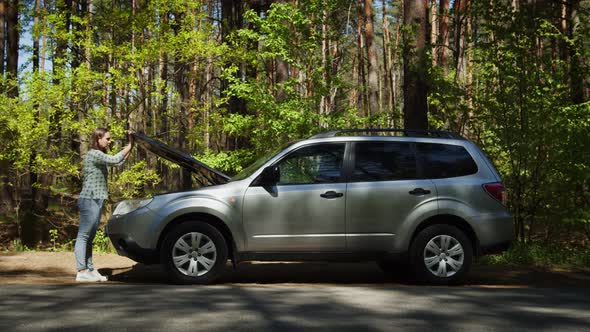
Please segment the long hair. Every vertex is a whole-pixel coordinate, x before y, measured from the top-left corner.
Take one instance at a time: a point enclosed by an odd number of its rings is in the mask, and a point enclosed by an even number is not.
[[[105,148],[101,148],[99,144],[98,145],[98,140],[102,138],[109,130],[105,128],[100,127],[95,129],[91,135],[91,139],[90,146],[91,149],[101,150],[101,151],[106,153],[106,149]]]

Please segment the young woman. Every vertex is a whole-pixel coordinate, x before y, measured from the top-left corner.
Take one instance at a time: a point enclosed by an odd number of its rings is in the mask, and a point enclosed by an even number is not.
[[[99,226],[102,206],[108,195],[107,181],[108,173],[107,166],[120,166],[128,156],[133,146],[133,136],[131,132],[128,133],[129,144],[121,151],[115,155],[109,155],[106,153],[111,143],[111,135],[108,129],[102,128],[96,128],[91,137],[90,149],[84,158],[83,175],[83,186],[79,197],[78,204],[80,212],[80,223],[74,251],[76,259],[77,270],[76,281],[83,282],[107,281],[107,278],[99,274],[92,262],[92,250],[94,237]]]

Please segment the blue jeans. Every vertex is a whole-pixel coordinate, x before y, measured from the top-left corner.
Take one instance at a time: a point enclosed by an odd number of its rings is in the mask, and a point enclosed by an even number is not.
[[[94,268],[92,261],[92,253],[93,241],[99,226],[100,221],[101,211],[104,201],[103,199],[78,198],[78,204],[80,212],[80,223],[74,250],[76,260],[77,270],[80,271],[86,269],[93,270]]]

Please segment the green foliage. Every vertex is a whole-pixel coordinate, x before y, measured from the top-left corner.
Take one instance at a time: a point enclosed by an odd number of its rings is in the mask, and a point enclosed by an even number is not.
[[[50,244],[52,244],[44,250],[53,251],[63,251],[70,252],[74,250],[76,239],[68,240],[64,242],[60,242],[60,237],[57,229],[49,229]],[[93,242],[93,253],[114,253],[115,250],[110,241],[110,240],[103,230],[98,229]],[[15,241],[15,251],[29,251],[33,250],[25,246],[20,245],[18,248]]]
[[[567,37],[560,34],[545,20],[536,20],[531,26],[518,19],[513,21],[514,31],[504,31],[505,26],[495,24],[483,25],[482,30],[494,35],[494,40],[482,44],[476,53],[476,80],[482,83],[476,85],[475,102],[480,111],[478,115],[482,141],[488,152],[502,152],[493,154],[508,187],[511,208],[515,215],[518,237],[523,239],[540,215],[548,220],[565,216],[576,207],[568,193],[573,188],[579,188],[582,196],[587,195],[585,188],[590,178],[588,170],[578,169],[580,153],[587,158],[590,129],[588,125],[588,105],[572,105],[567,84],[568,74],[562,61],[548,53],[538,56],[537,40],[544,39],[568,42]]]
[[[150,192],[149,188],[152,188],[161,181],[160,177],[155,170],[148,168],[145,160],[142,160],[133,164],[130,168],[123,171],[116,176],[112,183],[108,184],[112,194],[115,199],[130,199],[136,197],[149,196]]]
[[[298,6],[287,3],[273,3],[263,17],[252,11],[248,11],[244,15],[249,24],[248,28],[237,30],[229,39],[229,45],[234,51],[223,58],[227,64],[223,69],[222,78],[228,82],[225,98],[219,101],[226,104],[233,98],[245,102],[248,112],[223,111],[217,115],[217,122],[224,133],[244,139],[248,142],[248,149],[255,151],[254,155],[260,155],[275,147],[296,139],[307,137],[326,128],[356,126],[378,121],[358,117],[355,109],[348,109],[342,112],[321,113],[320,108],[321,103],[329,98],[331,93],[347,90],[347,83],[341,78],[342,72],[335,72],[329,64],[335,60],[331,55],[325,60],[326,66],[322,66],[322,38],[319,27],[323,24],[344,24],[339,16],[332,14],[344,5],[349,6],[345,1],[308,1]],[[296,76],[285,77],[281,80],[273,80],[272,75],[278,75],[275,68],[281,64],[301,73]],[[335,32],[325,32],[334,43],[346,44],[347,37]],[[238,170],[252,160],[252,156],[239,153],[247,158],[241,160],[241,165],[225,166],[227,169]],[[243,67],[245,63],[249,71],[256,72],[255,76],[244,76]],[[258,48],[252,48],[253,44],[258,44]],[[221,160],[228,159],[220,155]],[[306,89],[313,86],[313,90]]]
[[[567,248],[558,243],[552,244],[534,242],[530,243],[519,242],[515,242],[509,250],[500,255],[483,256],[480,261],[484,264],[513,265],[524,266],[535,266],[543,268],[571,268],[586,269],[590,263],[590,250],[586,248]]]
[[[63,1],[47,3],[44,9],[34,14],[28,1],[21,16],[30,23],[34,15],[40,18],[31,28],[33,35],[46,38],[45,71],[22,66],[18,79],[0,78],[0,162],[17,197],[25,196],[33,189],[48,189],[51,195],[68,196],[79,191],[81,183],[81,157],[88,145],[87,137],[97,126],[111,127],[114,152],[122,148],[127,128],[140,130],[193,154],[206,163],[229,174],[237,173],[259,156],[285,143],[332,128],[401,127],[399,111],[363,115],[365,73],[358,67],[367,50],[359,49],[363,25],[357,17],[360,3],[347,0],[303,0],[295,2],[272,2],[266,12],[247,11],[239,30],[228,32],[219,12],[219,2],[180,0],[156,0],[132,4],[127,1],[94,1],[92,16],[63,6]],[[429,84],[429,126],[464,133],[481,145],[501,172],[509,195],[509,207],[515,216],[518,238],[526,240],[539,223],[561,227],[565,221],[590,234],[590,165],[590,103],[583,99],[590,76],[590,1],[582,0],[576,21],[568,19],[569,31],[561,31],[561,13],[556,2],[541,6],[524,2],[516,9],[507,1],[474,1],[471,7],[460,20],[450,20],[451,56],[445,68],[426,62],[423,67]],[[159,186],[173,187],[169,180],[177,178],[178,166],[166,161],[159,162],[166,181],[161,181],[153,158],[137,162],[135,152],[124,167],[110,171],[111,200],[150,195]],[[396,27],[400,1],[388,1],[390,29],[411,39],[413,26]],[[403,65],[399,60],[409,43],[392,42],[393,72],[399,74]],[[401,86],[403,80],[397,75],[395,105],[402,105]],[[375,41],[380,48],[383,36],[380,24],[375,24]],[[39,176],[37,183],[27,187],[31,172]],[[458,23],[464,24],[458,34],[452,31]],[[24,47],[25,54],[32,55],[32,49]],[[19,89],[19,97],[7,92]],[[389,83],[382,80],[381,93]]]
[[[102,253],[113,253],[116,251],[115,250],[111,244],[110,240],[106,234],[100,229],[98,229],[93,244],[93,252]]]
[[[33,250],[26,245],[25,244],[24,245],[20,239],[14,239],[12,242],[12,247],[13,251],[18,252],[26,252],[31,251]]]
[[[238,149],[240,150],[228,151],[224,151],[217,153],[213,153],[212,151],[208,151],[204,154],[196,157],[197,159],[214,168],[228,174],[237,174],[243,169],[243,165],[247,165],[255,160],[255,152],[248,149]]]
[[[58,235],[58,230],[56,229],[51,229],[49,230],[49,234],[51,245],[52,246],[48,249],[51,251],[57,251],[58,245],[57,247]]]
[[[456,70],[445,72],[445,68],[433,67],[428,70],[432,88],[429,97],[430,110],[429,119],[430,125],[465,133],[478,142],[496,165],[507,187],[509,208],[514,215],[516,235],[520,240],[529,240],[537,224],[556,225],[563,221],[578,222],[583,228],[590,205],[590,173],[586,162],[590,159],[590,105],[573,99],[570,81],[576,77],[589,77],[587,65],[573,66],[576,57],[588,56],[588,52],[583,46],[589,35],[580,28],[571,35],[563,34],[548,14],[531,5],[524,4],[516,10],[505,2],[476,2],[472,14],[478,21],[477,38],[466,38],[472,45],[467,50],[465,62],[472,58],[467,73],[458,74]],[[556,45],[567,48],[572,56],[569,63],[555,52]]]

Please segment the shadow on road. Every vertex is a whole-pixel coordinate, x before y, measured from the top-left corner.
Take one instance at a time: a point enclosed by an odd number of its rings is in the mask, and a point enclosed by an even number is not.
[[[373,263],[359,263],[289,262],[275,262],[269,263],[249,262],[240,264],[234,271],[229,263],[218,283],[223,284],[245,283],[260,284],[277,284],[284,283],[307,284],[385,284],[392,283],[406,285],[416,285],[409,273],[403,271],[390,275],[383,272]],[[581,272],[547,271],[527,267],[486,266],[474,265],[464,285],[483,286],[559,287],[573,287],[590,288],[590,274]],[[124,269],[99,269],[101,273],[108,275],[110,281],[129,283],[168,283],[167,276],[160,265],[150,265],[136,264],[130,268]]]

